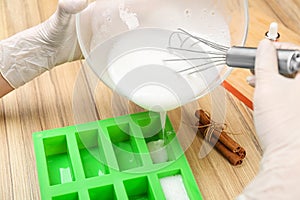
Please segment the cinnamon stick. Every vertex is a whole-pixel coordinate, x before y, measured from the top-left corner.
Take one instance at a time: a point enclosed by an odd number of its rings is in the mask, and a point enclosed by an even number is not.
[[[246,152],[244,148],[243,148],[236,142],[230,137],[229,137],[227,133],[222,130],[223,131],[219,131],[215,130],[212,134],[212,137],[218,138],[219,141],[225,145],[228,149],[237,154],[241,157],[243,158],[246,156]],[[199,119],[199,121],[203,126],[210,125],[212,122],[210,118],[206,112],[202,110],[198,110],[195,112],[195,116]]]
[[[209,143],[211,144],[215,144],[215,146],[214,146],[217,150],[220,153],[234,166],[235,166],[239,165],[243,163],[243,159],[239,156],[236,154],[232,152],[223,144],[219,141],[217,141],[218,139],[214,137],[211,137]],[[202,136],[205,137],[204,135],[205,129],[198,128]]]
[[[234,166],[236,166],[242,164],[243,160],[244,159],[235,153],[231,151],[222,143],[215,137],[211,137],[209,141],[207,141],[211,144],[215,144],[214,146],[217,150],[220,153]],[[202,136],[205,137],[205,129],[207,128],[200,128],[198,129]],[[198,124],[201,126],[201,125],[203,126],[202,124]]]

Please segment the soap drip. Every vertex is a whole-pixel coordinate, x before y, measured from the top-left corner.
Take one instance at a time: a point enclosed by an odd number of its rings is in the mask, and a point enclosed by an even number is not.
[[[167,113],[166,111],[162,111],[161,113],[160,111],[160,117],[162,129],[162,137],[164,138],[162,138],[164,142],[165,145],[167,141],[166,132],[165,134],[165,129],[166,117]]]

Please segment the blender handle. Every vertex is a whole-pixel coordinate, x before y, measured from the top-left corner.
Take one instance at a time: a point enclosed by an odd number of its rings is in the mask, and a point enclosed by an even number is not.
[[[257,48],[249,47],[245,47],[233,46],[227,51],[226,56],[226,64],[231,67],[243,68],[250,69],[254,69],[255,63],[256,52]],[[278,69],[280,74],[286,75],[290,75],[296,73],[300,70],[300,51],[298,50],[283,49],[279,49],[277,50],[278,62]]]

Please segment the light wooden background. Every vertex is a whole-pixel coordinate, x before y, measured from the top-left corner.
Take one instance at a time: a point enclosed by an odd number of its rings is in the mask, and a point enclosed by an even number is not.
[[[39,199],[39,191],[33,147],[32,133],[39,131],[67,126],[75,123],[72,105],[73,89],[80,67],[79,61],[60,66],[29,83],[17,90],[0,99],[0,199],[14,199],[18,200],[33,199]],[[226,105],[227,110],[226,119],[230,132],[239,133],[233,137],[247,149],[247,158],[242,166],[233,167],[218,154],[214,151],[204,159],[199,159],[198,154],[201,142],[196,138],[186,153],[200,189],[205,199],[232,199],[242,191],[255,175],[258,169],[261,151],[255,132],[252,120],[252,111],[227,92]],[[299,44],[300,23],[300,1],[262,0],[250,0],[249,4],[250,12],[250,24],[247,45],[256,46],[263,36],[272,21],[276,21],[280,24],[281,41],[289,41]],[[0,39],[4,39],[15,33],[37,24],[46,19],[55,11],[57,0],[0,0]],[[110,92],[104,85],[98,84],[97,89],[98,101],[96,105],[100,119],[114,116],[108,105],[110,101]],[[249,72],[245,70],[234,70],[227,80],[241,91],[246,96],[252,100],[253,89],[246,84],[245,79]],[[174,126],[179,126],[176,122],[178,110],[170,113],[170,117],[175,119]],[[209,104],[206,98],[200,101],[202,107]],[[139,111],[135,107],[132,111]]]

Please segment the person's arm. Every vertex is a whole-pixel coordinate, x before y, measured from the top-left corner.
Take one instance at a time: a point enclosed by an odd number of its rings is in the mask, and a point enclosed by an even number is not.
[[[5,78],[0,74],[0,98],[12,91],[15,89],[5,80],[7,79],[3,79]]]
[[[57,11],[46,21],[36,26],[16,34],[4,40],[0,41],[0,70],[1,74],[0,79],[0,97],[21,86],[33,79],[42,73],[58,65],[66,62],[75,60],[80,58],[81,52],[77,40],[75,25],[75,14],[87,7],[87,0],[59,0]]]
[[[259,172],[253,181],[247,186],[242,194],[237,198],[238,200],[259,199],[263,200],[268,199],[276,200],[289,199],[299,199],[300,195],[300,191],[298,187],[300,184],[300,110],[300,77],[299,72],[294,79],[284,77],[278,73],[278,66],[276,48],[283,48],[300,49],[300,47],[291,44],[283,43],[273,43],[268,40],[263,40],[258,47],[255,68],[255,74],[256,78],[254,100],[254,121],[257,133],[264,151],[260,166]]]

